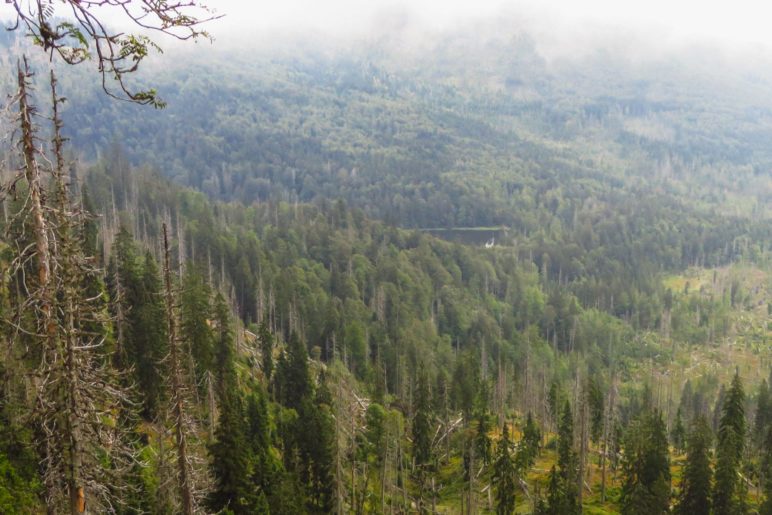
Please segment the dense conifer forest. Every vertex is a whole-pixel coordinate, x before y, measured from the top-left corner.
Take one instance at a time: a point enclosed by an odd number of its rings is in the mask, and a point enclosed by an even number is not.
[[[528,32],[473,27],[404,54],[387,39],[350,49],[276,47],[247,54],[225,49],[199,50],[194,65],[186,48],[144,63],[154,83],[120,82],[127,104],[105,95],[91,71],[54,63],[15,31],[0,31],[0,84],[8,97],[2,108],[0,292],[0,513],[260,513],[735,514],[772,513],[772,211],[770,78],[725,74],[741,66],[680,55],[640,64],[610,53],[568,60],[546,58]],[[167,104],[160,111],[136,103]]]

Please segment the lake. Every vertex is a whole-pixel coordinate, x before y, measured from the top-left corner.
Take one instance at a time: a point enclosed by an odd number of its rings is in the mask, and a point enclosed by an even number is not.
[[[440,228],[433,228],[421,229],[422,231],[446,240],[476,246],[484,246],[493,242],[496,246],[512,244],[508,229],[503,227],[461,227],[448,229]]]

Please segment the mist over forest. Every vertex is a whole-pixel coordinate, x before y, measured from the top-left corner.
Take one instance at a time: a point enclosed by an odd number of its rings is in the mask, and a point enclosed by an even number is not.
[[[0,15],[0,120],[0,513],[241,514],[355,513],[528,514],[769,514],[772,510],[772,59],[756,22],[731,12],[723,26],[713,5],[687,24],[680,8],[658,25],[658,2],[638,24],[621,21],[639,11],[590,9],[587,15],[553,1],[543,8],[419,4],[414,10],[386,5],[327,11],[320,6],[249,7],[225,1],[214,14],[161,4],[147,11],[104,10],[73,0],[54,8],[30,0],[14,0]],[[73,21],[63,6],[104,26]]]

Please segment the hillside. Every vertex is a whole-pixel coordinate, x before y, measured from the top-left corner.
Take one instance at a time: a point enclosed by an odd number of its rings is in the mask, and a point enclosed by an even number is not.
[[[602,514],[703,513],[689,507],[708,502],[717,514],[765,512],[772,501],[772,333],[772,152],[772,77],[700,50],[644,57],[613,49],[555,56],[528,32],[507,26],[506,20],[424,38],[396,30],[342,48],[312,40],[248,49],[173,49],[133,79],[156,86],[169,107],[157,111],[108,98],[84,69],[56,65],[58,94],[49,90],[46,54],[31,58],[34,74],[0,76],[10,95],[3,119],[0,268],[0,469],[0,511],[10,513],[65,512],[126,513],[467,513]],[[3,71],[31,46],[0,31]]]
[[[562,198],[583,209],[589,198],[613,208],[647,194],[682,202],[681,209],[717,210],[724,215],[768,217],[770,155],[766,145],[771,133],[769,79],[760,68],[735,63],[729,56],[697,48],[637,57],[609,49],[586,51],[574,57],[543,57],[539,42],[522,29],[501,30],[505,22],[440,35],[411,45],[410,33],[364,42],[355,50],[318,42],[292,48],[292,42],[261,43],[249,52],[219,49],[173,50],[168,60],[153,63],[141,80],[155,85],[170,105],[162,111],[137,110],[94,94],[98,90],[80,85],[80,73],[66,78],[72,120],[67,129],[79,151],[91,158],[119,139],[134,163],[151,163],[171,178],[221,199],[257,200],[280,197],[288,201],[340,197],[376,217],[413,227],[435,227],[509,225],[521,232],[533,232],[532,211]]]

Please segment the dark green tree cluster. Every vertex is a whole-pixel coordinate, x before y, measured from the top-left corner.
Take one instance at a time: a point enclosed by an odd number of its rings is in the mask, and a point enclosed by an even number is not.
[[[682,515],[701,513],[707,514],[711,513],[711,483],[712,479],[711,458],[711,452],[713,436],[709,425],[705,417],[700,415],[696,418],[686,441],[687,459],[683,474],[678,501],[675,512]]]
[[[546,500],[540,499],[537,508],[537,512],[543,515],[574,514],[581,513],[581,507],[578,502],[579,477],[578,470],[578,458],[574,449],[574,431],[573,416],[570,403],[566,399],[561,414],[558,429],[557,452],[557,463],[552,468],[549,475]]]
[[[671,480],[668,441],[664,420],[659,412],[647,409],[626,431],[624,445],[624,456],[622,464],[622,471],[624,478],[621,496],[621,513],[630,515],[657,514],[670,512]]]
[[[530,411],[529,411],[526,418],[526,421],[523,427],[523,432],[516,457],[518,464],[518,468],[522,470],[527,470],[533,466],[542,449],[542,433]]]
[[[741,469],[746,440],[745,397],[743,386],[738,372],[736,372],[722,405],[716,445],[715,482],[712,498],[713,508],[715,513],[741,514],[747,512],[745,483],[740,478],[739,473]]]
[[[327,513],[333,508],[335,487],[334,464],[336,445],[333,418],[333,401],[323,374],[317,386],[311,375],[308,364],[308,355],[305,345],[297,335],[293,333],[278,363],[273,384],[280,403],[290,414],[285,414],[282,423],[282,453],[286,470],[295,477],[304,494],[306,509],[314,513]]]
[[[518,472],[515,458],[511,450],[512,443],[509,437],[509,430],[507,425],[505,424],[502,429],[501,437],[497,444],[496,456],[493,465],[493,483],[496,489],[496,511],[497,515],[509,515],[514,514]]]
[[[167,352],[167,339],[161,281],[158,265],[150,252],[142,252],[125,226],[121,226],[113,246],[107,280],[114,300],[112,304],[116,325],[116,358],[118,366],[132,371],[142,403],[142,412],[145,418],[151,419],[160,414],[163,386],[161,363]]]

